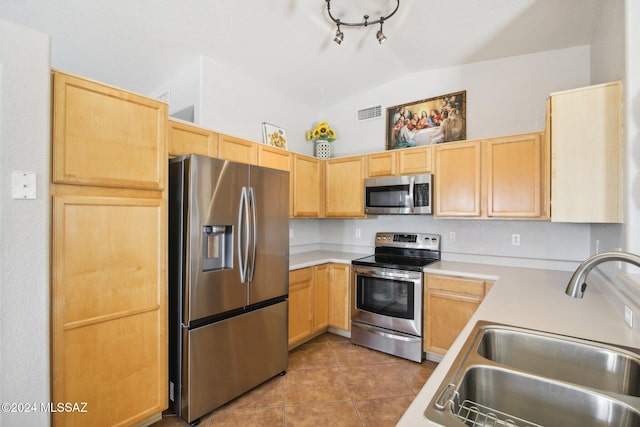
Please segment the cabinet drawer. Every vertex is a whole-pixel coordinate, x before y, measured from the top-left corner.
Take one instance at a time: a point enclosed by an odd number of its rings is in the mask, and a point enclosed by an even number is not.
[[[449,276],[439,276],[427,275],[427,288],[430,289],[456,293],[483,296],[485,295],[485,283],[483,280],[464,278]]]
[[[304,268],[301,269],[290,271],[289,276],[290,286],[301,283],[308,282],[312,281],[313,269],[311,268]]]

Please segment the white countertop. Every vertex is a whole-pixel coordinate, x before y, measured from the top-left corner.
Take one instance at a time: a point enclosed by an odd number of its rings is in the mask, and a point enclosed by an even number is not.
[[[640,336],[634,333],[625,323],[623,318],[607,301],[598,286],[607,286],[604,277],[594,270],[589,274],[590,284],[583,299],[569,298],[564,291],[571,275],[570,271],[561,271],[448,261],[440,261],[425,267],[424,272],[476,278],[494,281],[492,289],[449,350],[399,422],[397,426],[430,426],[439,425],[425,419],[423,413],[477,321],[483,320],[512,325],[636,348],[640,348]],[[349,263],[354,259],[370,255],[346,252],[319,250],[290,255],[290,270],[302,268],[329,262]]]
[[[350,264],[353,259],[361,258],[372,254],[321,250],[315,250],[313,251],[291,254],[289,262],[290,266],[290,270],[294,270],[298,269],[326,263],[335,263]]]
[[[605,299],[598,286],[606,286],[604,279],[594,270],[590,275],[590,285],[582,299],[569,298],[564,292],[572,272],[496,266],[443,261],[425,267],[425,272],[483,278],[496,281],[492,289],[424,386],[399,422],[397,426],[429,426],[438,425],[426,419],[423,413],[475,324],[479,319],[600,341],[636,348],[640,348],[640,337],[625,324],[624,320]]]

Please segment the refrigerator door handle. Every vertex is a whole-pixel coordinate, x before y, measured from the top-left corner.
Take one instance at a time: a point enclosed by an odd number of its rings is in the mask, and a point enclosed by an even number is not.
[[[238,212],[238,231],[237,235],[238,255],[240,278],[241,283],[247,283],[247,261],[249,246],[249,230],[244,230],[245,226],[248,226],[249,217],[247,193],[247,187],[243,187],[241,193],[240,204]],[[243,233],[245,237],[244,242],[242,238]]]
[[[258,233],[258,228],[256,218],[256,210],[255,193],[253,187],[249,187],[249,204],[251,212],[252,219],[251,226],[252,241],[251,256],[251,261],[248,272],[248,277],[247,279],[250,283],[253,279],[253,274],[255,266],[256,252],[257,241]]]

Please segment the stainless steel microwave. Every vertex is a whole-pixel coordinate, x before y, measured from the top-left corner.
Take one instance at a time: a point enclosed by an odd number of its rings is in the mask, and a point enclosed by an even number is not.
[[[365,202],[365,214],[432,214],[432,174],[423,174],[406,176],[365,179],[365,192],[364,196]]]

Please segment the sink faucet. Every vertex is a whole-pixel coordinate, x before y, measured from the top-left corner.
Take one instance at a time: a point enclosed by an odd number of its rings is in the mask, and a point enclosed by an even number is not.
[[[582,298],[587,287],[586,278],[592,268],[601,263],[608,261],[623,261],[640,267],[640,256],[626,252],[603,252],[590,257],[580,264],[573,274],[566,288],[566,294],[574,298]]]

